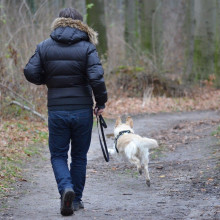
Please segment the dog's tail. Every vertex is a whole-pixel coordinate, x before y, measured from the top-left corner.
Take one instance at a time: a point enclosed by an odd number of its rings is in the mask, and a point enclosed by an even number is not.
[[[147,138],[143,138],[145,143],[146,144],[148,149],[158,148],[157,147],[159,146],[157,141],[154,139]]]

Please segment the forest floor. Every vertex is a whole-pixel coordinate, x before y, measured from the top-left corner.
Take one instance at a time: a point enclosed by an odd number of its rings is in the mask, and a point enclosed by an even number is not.
[[[220,205],[219,201],[220,195],[220,140],[218,137],[219,133],[220,115],[220,111],[193,111],[195,112],[175,113],[164,113],[133,116],[135,132],[143,136],[150,137],[157,139],[160,144],[159,148],[151,152],[149,166],[151,181],[151,185],[149,188],[145,183],[144,176],[140,176],[137,172],[135,167],[125,162],[119,161],[115,158],[111,158],[109,163],[105,163],[100,150],[96,128],[94,128],[91,146],[88,156],[87,180],[83,198],[85,209],[77,211],[74,215],[65,219],[125,219],[149,219],[163,220],[170,219],[220,219]],[[23,219],[28,219],[50,220],[63,219],[59,212],[60,204],[59,197],[53,173],[50,164],[48,148],[44,148],[41,156],[36,156],[31,163],[29,162],[25,168],[25,175],[24,180],[16,183],[16,188],[2,204],[0,215],[0,219]],[[111,147],[113,143],[112,134],[115,121],[107,120],[108,126],[106,130],[108,147]]]

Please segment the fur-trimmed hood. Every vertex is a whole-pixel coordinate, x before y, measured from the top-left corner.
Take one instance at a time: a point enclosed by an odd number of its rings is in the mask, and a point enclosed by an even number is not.
[[[51,37],[56,40],[61,41],[67,40],[67,37],[72,38],[68,40],[68,42],[73,41],[77,41],[81,39],[85,40],[86,36],[90,42],[95,45],[99,44],[98,43],[98,33],[96,32],[86,24],[79,20],[73,20],[72,18],[68,18],[60,17],[54,20],[51,27],[52,31]],[[70,27],[68,28],[74,29],[73,33],[68,34],[68,36],[64,36],[65,39],[63,40],[61,35],[65,34],[66,35],[67,35],[63,28],[65,28],[66,27]],[[60,31],[56,32],[56,31],[58,28],[62,28],[62,31]],[[81,32],[81,36],[79,36],[80,34]]]

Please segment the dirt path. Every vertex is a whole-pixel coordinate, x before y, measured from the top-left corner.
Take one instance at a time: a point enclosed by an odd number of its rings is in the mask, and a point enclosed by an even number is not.
[[[85,210],[80,210],[70,217],[66,217],[66,219],[112,219],[116,220],[123,219],[141,219],[148,220],[153,219],[157,220],[164,219],[220,219],[220,197],[219,180],[220,172],[219,168],[220,148],[219,141],[215,137],[211,136],[211,132],[216,129],[220,122],[220,116],[219,112],[207,111],[209,112],[199,112],[168,114],[137,116],[134,119],[134,128],[136,133],[157,139],[161,144],[161,148],[151,154],[150,166],[151,188],[147,187],[143,176],[139,176],[134,168],[130,165],[112,158],[110,163],[105,163],[100,152],[96,130],[94,130],[91,148],[89,152],[88,161],[87,181],[83,199],[85,204]],[[0,219],[29,219],[50,220],[63,219],[59,213],[59,197],[56,186],[49,159],[48,151],[46,149],[45,160],[39,160],[27,170],[29,182],[22,183],[20,193],[12,196],[8,202],[8,208],[5,212],[0,214]],[[113,122],[108,122],[109,126],[106,133],[111,134],[113,130]],[[108,138],[108,145],[112,146],[113,140]]]

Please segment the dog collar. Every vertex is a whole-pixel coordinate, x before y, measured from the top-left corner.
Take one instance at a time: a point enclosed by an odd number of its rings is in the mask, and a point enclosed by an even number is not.
[[[117,153],[119,153],[119,152],[117,148],[117,141],[119,138],[121,136],[126,133],[133,133],[129,130],[125,130],[120,132],[119,133],[115,139],[114,143],[115,141],[115,148]]]

